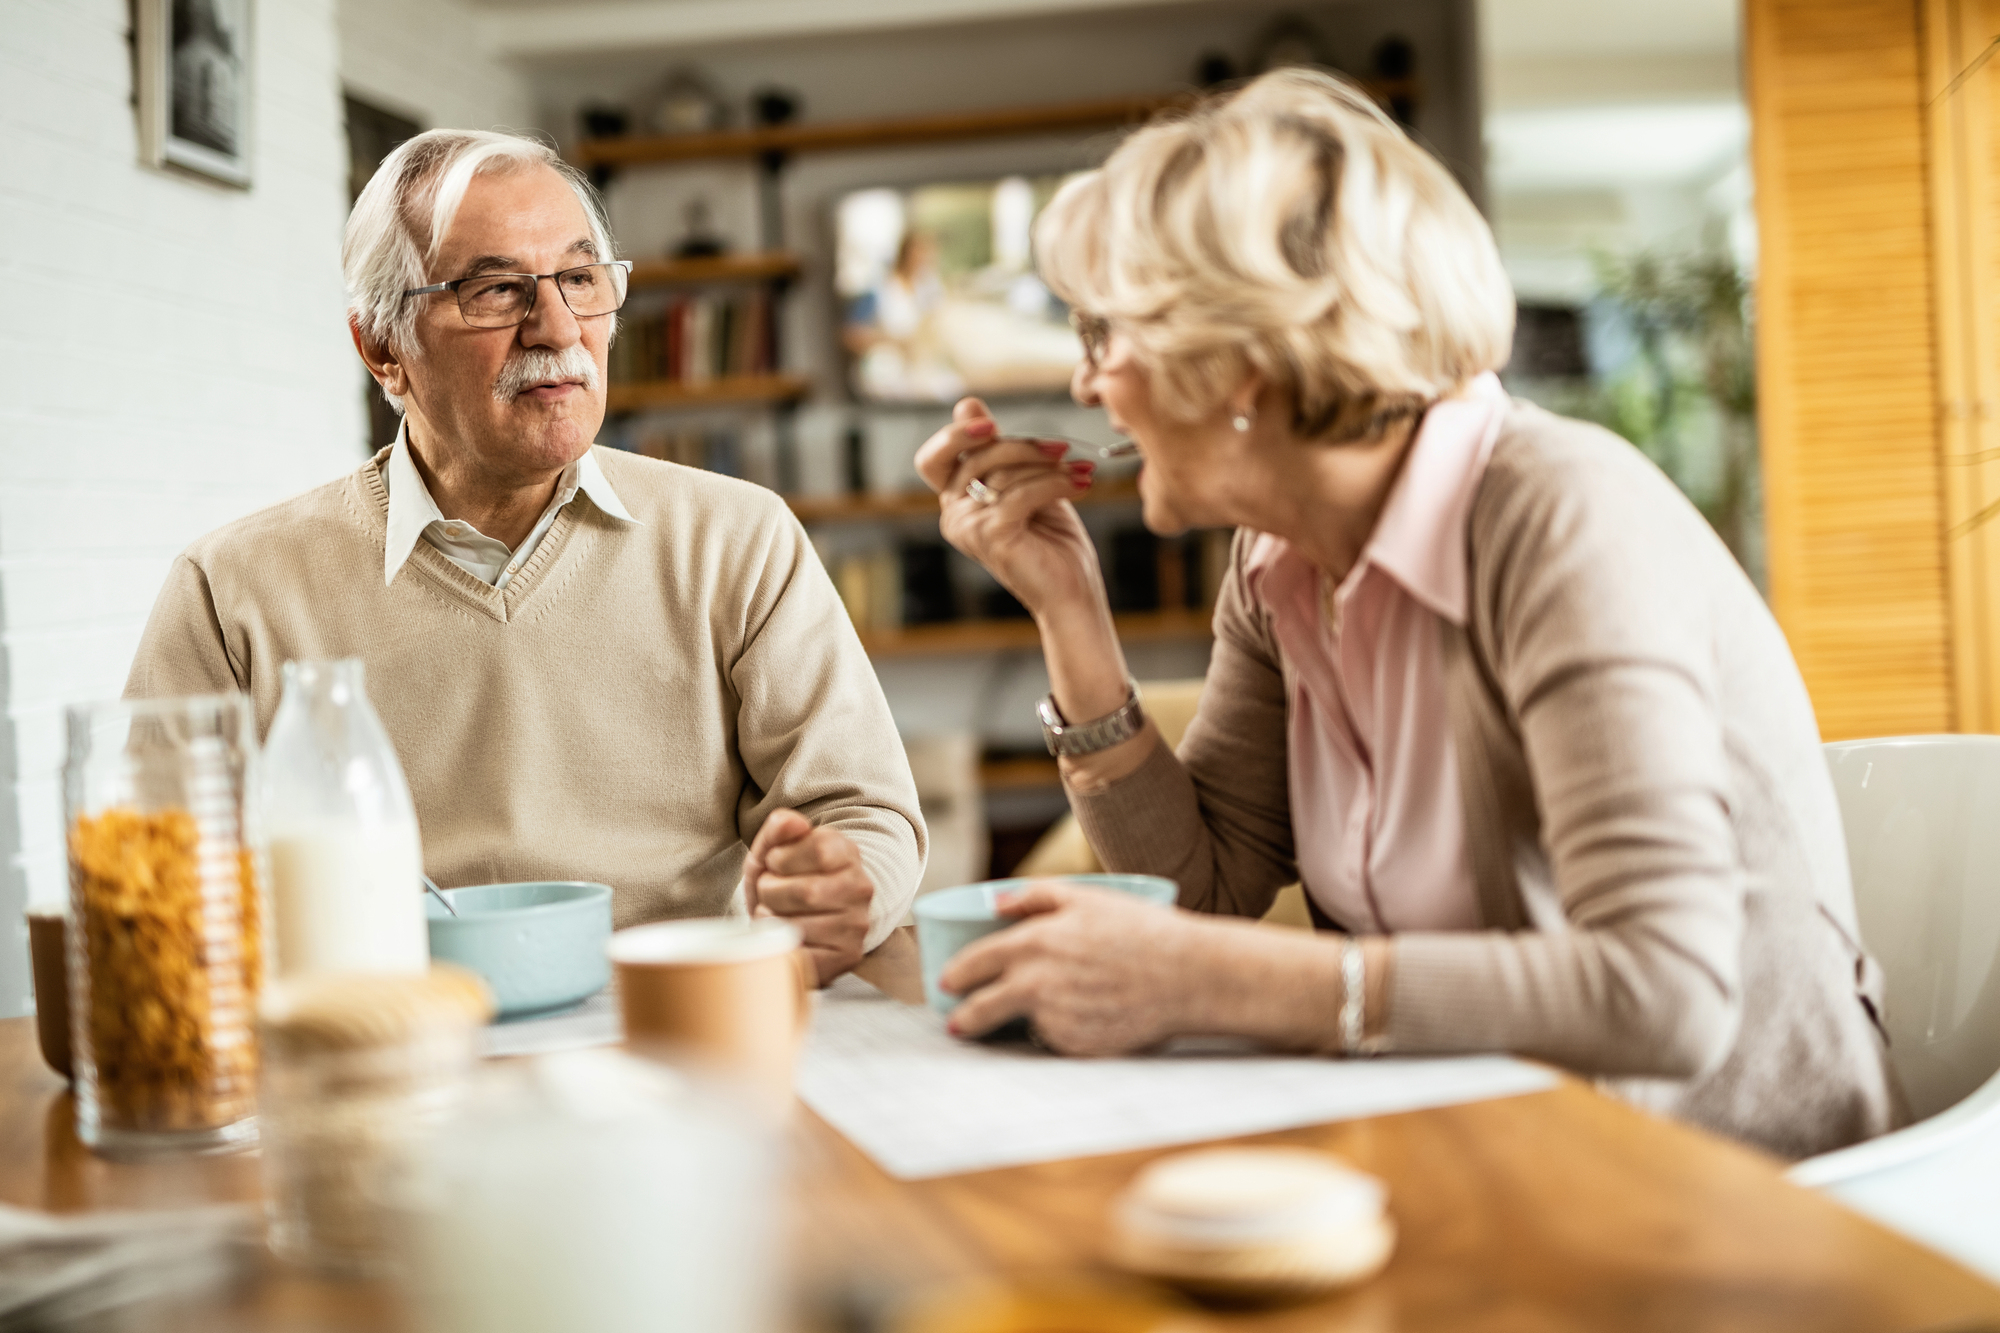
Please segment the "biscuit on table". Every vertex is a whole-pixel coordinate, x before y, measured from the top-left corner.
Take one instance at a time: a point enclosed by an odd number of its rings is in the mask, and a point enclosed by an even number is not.
[[[1142,1170],[1118,1202],[1114,1217],[1112,1259],[1128,1271],[1208,1294],[1231,1296],[1305,1295],[1356,1283],[1379,1273],[1394,1247],[1395,1229],[1385,1210],[1386,1190],[1381,1182],[1325,1154],[1297,1148],[1216,1148],[1163,1157]]]

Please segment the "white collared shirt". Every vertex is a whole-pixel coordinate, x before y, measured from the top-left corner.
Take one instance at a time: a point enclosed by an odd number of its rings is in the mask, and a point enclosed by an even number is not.
[[[580,492],[587,494],[597,509],[627,524],[637,522],[621,503],[590,450],[567,467],[558,480],[554,496],[531,532],[516,550],[482,533],[468,521],[447,519],[438,508],[410,455],[405,421],[381,473],[389,498],[385,552],[385,585],[393,582],[420,539],[426,540],[459,567],[497,589],[502,589],[531,557],[561,511]]]

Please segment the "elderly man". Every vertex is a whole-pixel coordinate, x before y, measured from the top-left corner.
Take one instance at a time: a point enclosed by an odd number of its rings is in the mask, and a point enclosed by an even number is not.
[[[268,728],[285,660],[358,656],[416,798],[429,873],[444,884],[559,878],[611,883],[618,923],[728,912],[734,903],[796,923],[827,982],[883,941],[903,917],[922,871],[926,837],[910,772],[877,680],[804,531],[777,497],[759,486],[591,446],[604,414],[606,359],[630,266],[615,261],[603,214],[588,184],[544,145],[511,135],[436,130],[406,142],[379,169],[351,213],[342,250],[354,345],[404,422],[396,442],[352,474],[203,537],[175,561],[131,669],[128,697],[244,689]]]

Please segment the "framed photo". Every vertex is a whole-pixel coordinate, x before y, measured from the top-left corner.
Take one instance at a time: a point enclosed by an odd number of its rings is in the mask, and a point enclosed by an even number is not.
[[[142,161],[151,166],[178,168],[241,188],[251,184],[252,109],[254,85],[253,0],[136,0],[137,93]]]

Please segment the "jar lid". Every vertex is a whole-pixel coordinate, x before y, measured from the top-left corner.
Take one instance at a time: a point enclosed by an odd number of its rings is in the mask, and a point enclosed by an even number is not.
[[[390,1046],[453,1031],[464,1031],[483,1025],[494,1015],[494,1000],[484,981],[472,971],[436,962],[427,975],[309,974],[270,983],[259,1006],[260,1037],[267,1048],[292,1053],[355,1050]]]

